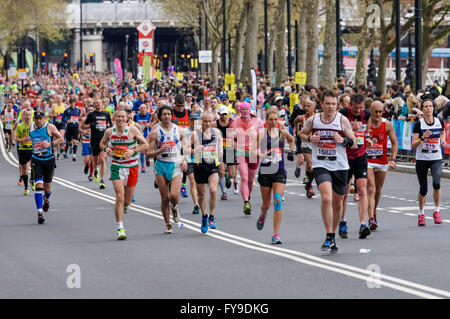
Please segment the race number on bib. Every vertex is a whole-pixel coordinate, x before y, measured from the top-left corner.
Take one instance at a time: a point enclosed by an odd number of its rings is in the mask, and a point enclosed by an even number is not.
[[[126,145],[115,145],[112,150],[113,150],[113,156],[118,158],[123,157],[128,149],[128,146]]]
[[[383,155],[383,146],[379,144],[373,144],[372,147],[367,149],[367,154],[369,158],[381,158]]]
[[[336,160],[337,152],[336,147],[336,143],[334,142],[321,142],[318,144],[317,151],[317,156],[318,160],[328,160],[332,161]]]
[[[439,143],[439,138],[429,138],[424,141],[422,145],[422,152],[436,152],[438,151],[440,146]]]
[[[102,131],[106,130],[106,120],[98,120],[96,123],[96,129],[100,131]]]

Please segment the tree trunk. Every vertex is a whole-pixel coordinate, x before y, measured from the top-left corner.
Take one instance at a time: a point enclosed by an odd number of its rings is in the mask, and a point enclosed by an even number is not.
[[[249,9],[247,17],[247,23],[246,40],[244,58],[244,62],[242,70],[242,74],[241,78],[243,83],[251,83],[251,68],[257,68],[258,57],[258,33],[260,4],[260,0],[249,0]]]
[[[298,62],[297,61],[298,65],[299,72],[306,72],[306,55],[307,49],[306,26],[307,13],[306,6],[306,0],[302,0],[301,3],[301,9],[299,26],[298,35],[298,58],[297,56]]]
[[[364,84],[367,82],[367,71],[366,60],[370,51],[373,46],[373,32],[370,32],[367,21],[369,12],[367,13],[365,8],[367,7],[367,2],[363,2],[362,4],[364,7],[364,12],[366,12],[362,25],[361,31],[359,35],[358,44],[358,53],[356,66],[355,79],[355,85]]]
[[[377,83],[376,87],[378,91],[379,90],[384,93],[386,90],[386,78],[387,60],[389,56],[390,52],[389,52],[385,50],[380,50],[379,63],[378,68],[377,79]]]
[[[315,0],[307,0],[307,32],[307,63],[306,67],[307,79],[307,84],[310,84],[314,86],[318,86],[318,43],[319,43],[317,26],[318,12],[318,6],[319,2]]]
[[[218,60],[219,62],[218,55],[220,47],[220,40],[221,39],[217,40],[215,44],[213,44],[212,51],[212,61],[210,69],[210,74],[211,84],[213,85],[217,85],[218,83]]]
[[[277,25],[276,21],[274,21],[271,26],[269,34],[270,36],[269,40],[268,59],[268,65],[267,76],[271,82],[273,76],[274,68],[274,56],[276,40],[277,29]]]
[[[324,44],[324,48],[322,68],[322,72],[321,83],[330,88],[334,85],[336,77],[336,4],[335,0],[326,0],[326,22]]]
[[[426,85],[427,73],[430,59],[432,54],[433,46],[429,46],[427,47],[423,46],[422,49],[422,65],[421,63],[422,71],[422,80],[421,78],[422,84],[422,88],[425,89],[426,87]]]
[[[245,3],[240,17],[239,24],[236,29],[236,35],[234,51],[232,72],[235,74],[236,79],[239,80],[241,73],[241,68],[243,57],[244,50],[243,49],[243,43],[246,23],[247,21],[247,10],[246,3]]]
[[[286,32],[285,34],[286,26],[286,6],[287,8],[286,0],[279,0],[278,4],[276,17],[277,21],[276,50],[276,84],[279,85],[286,80],[286,67]]]

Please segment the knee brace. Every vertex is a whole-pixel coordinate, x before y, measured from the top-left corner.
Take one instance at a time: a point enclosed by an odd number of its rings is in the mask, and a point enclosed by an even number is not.
[[[283,210],[282,209],[282,196],[277,192],[276,191],[274,198],[274,205],[275,211]]]

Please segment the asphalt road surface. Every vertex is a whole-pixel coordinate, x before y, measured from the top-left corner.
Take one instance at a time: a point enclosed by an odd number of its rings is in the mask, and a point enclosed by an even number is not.
[[[166,236],[160,210],[160,199],[158,190],[154,188],[153,166],[140,176],[136,191],[136,200],[125,219],[128,240],[121,242],[116,241],[116,225],[113,212],[114,192],[108,180],[106,190],[100,190],[97,184],[89,181],[82,171],[84,166],[79,155],[76,163],[69,159],[57,161],[50,208],[44,225],[38,225],[33,193],[23,196],[23,187],[17,186],[18,174],[16,151],[7,154],[1,142],[0,181],[0,230],[2,235],[0,242],[0,298],[179,298],[183,299],[238,298],[260,299],[345,298],[450,298],[450,279],[445,270],[450,262],[450,215],[449,179],[442,179],[442,225],[433,225],[431,193],[426,206],[427,227],[417,227],[417,201],[418,183],[415,175],[389,172],[378,212],[379,228],[366,239],[358,239],[359,222],[356,203],[350,198],[347,216],[349,229],[349,239],[337,239],[339,254],[331,255],[320,250],[325,234],[320,212],[320,198],[307,199],[302,183],[304,168],[300,179],[294,178],[294,163],[289,163],[282,224],[280,234],[283,244],[275,247],[270,244],[272,232],[272,208],[263,231],[255,229],[261,201],[259,187],[255,187],[252,196],[252,216],[244,216],[241,196],[228,191],[228,201],[218,201],[216,219],[219,228],[202,235],[200,231],[201,215],[192,215],[193,204],[190,197],[181,199],[179,206],[184,227]],[[361,254],[361,249],[371,250]]]

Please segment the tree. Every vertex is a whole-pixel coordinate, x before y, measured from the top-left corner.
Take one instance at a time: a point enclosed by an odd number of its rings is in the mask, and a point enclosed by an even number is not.
[[[67,4],[63,1],[57,0],[2,0],[0,3],[0,25],[2,25],[2,31],[0,34],[0,52],[4,57],[15,49],[20,39],[27,35],[38,35],[40,39],[52,41],[62,40],[64,37],[64,32],[67,28],[66,23],[66,16],[65,12]]]
[[[326,0],[326,24],[325,29],[324,50],[323,57],[321,83],[330,88],[331,88],[335,82],[336,74],[336,4],[335,0]]]
[[[244,57],[244,62],[242,72],[241,81],[249,83],[251,80],[251,69],[257,67],[258,57],[257,59],[258,51],[258,37],[260,4],[260,0],[247,0],[248,6],[247,24],[246,41]]]
[[[286,79],[286,73],[287,69],[286,64],[286,32],[285,34],[286,26],[286,12],[287,4],[286,0],[279,0],[278,3],[276,17],[277,30],[276,37],[276,58],[276,84],[282,84]]]
[[[307,14],[306,5],[306,0],[296,0],[297,5],[300,9],[300,17],[298,33],[298,57],[297,55],[298,71],[301,72],[306,72],[306,54],[307,50],[306,25]]]
[[[358,50],[358,54],[357,58],[356,69],[355,82],[357,85],[366,83],[367,75],[367,70],[366,61],[369,53],[374,46],[375,45],[374,40],[376,34],[376,30],[373,26],[369,27],[368,21],[369,17],[372,13],[370,10],[366,10],[368,6],[374,2],[373,0],[363,0],[361,6],[361,11],[365,12],[360,34],[359,34],[357,42]]]
[[[436,0],[422,0],[422,15],[423,15],[422,32],[422,87],[425,86],[428,67],[432,52],[432,50],[442,44],[450,33],[450,26],[442,26],[445,20],[445,16],[450,12],[450,2],[444,2]],[[441,6],[437,5],[441,4]]]
[[[307,56],[306,60],[307,62],[306,67],[307,79],[307,83],[316,86],[318,83],[318,44],[319,40],[317,27],[318,9],[319,2],[315,0],[306,0],[307,20],[306,26],[307,30]]]
[[[232,72],[235,74],[235,79],[240,79],[241,73],[241,65],[243,58],[244,52],[243,47],[243,43],[246,24],[247,20],[248,8],[245,4],[240,16],[239,23],[236,27],[236,36],[234,48]]]

